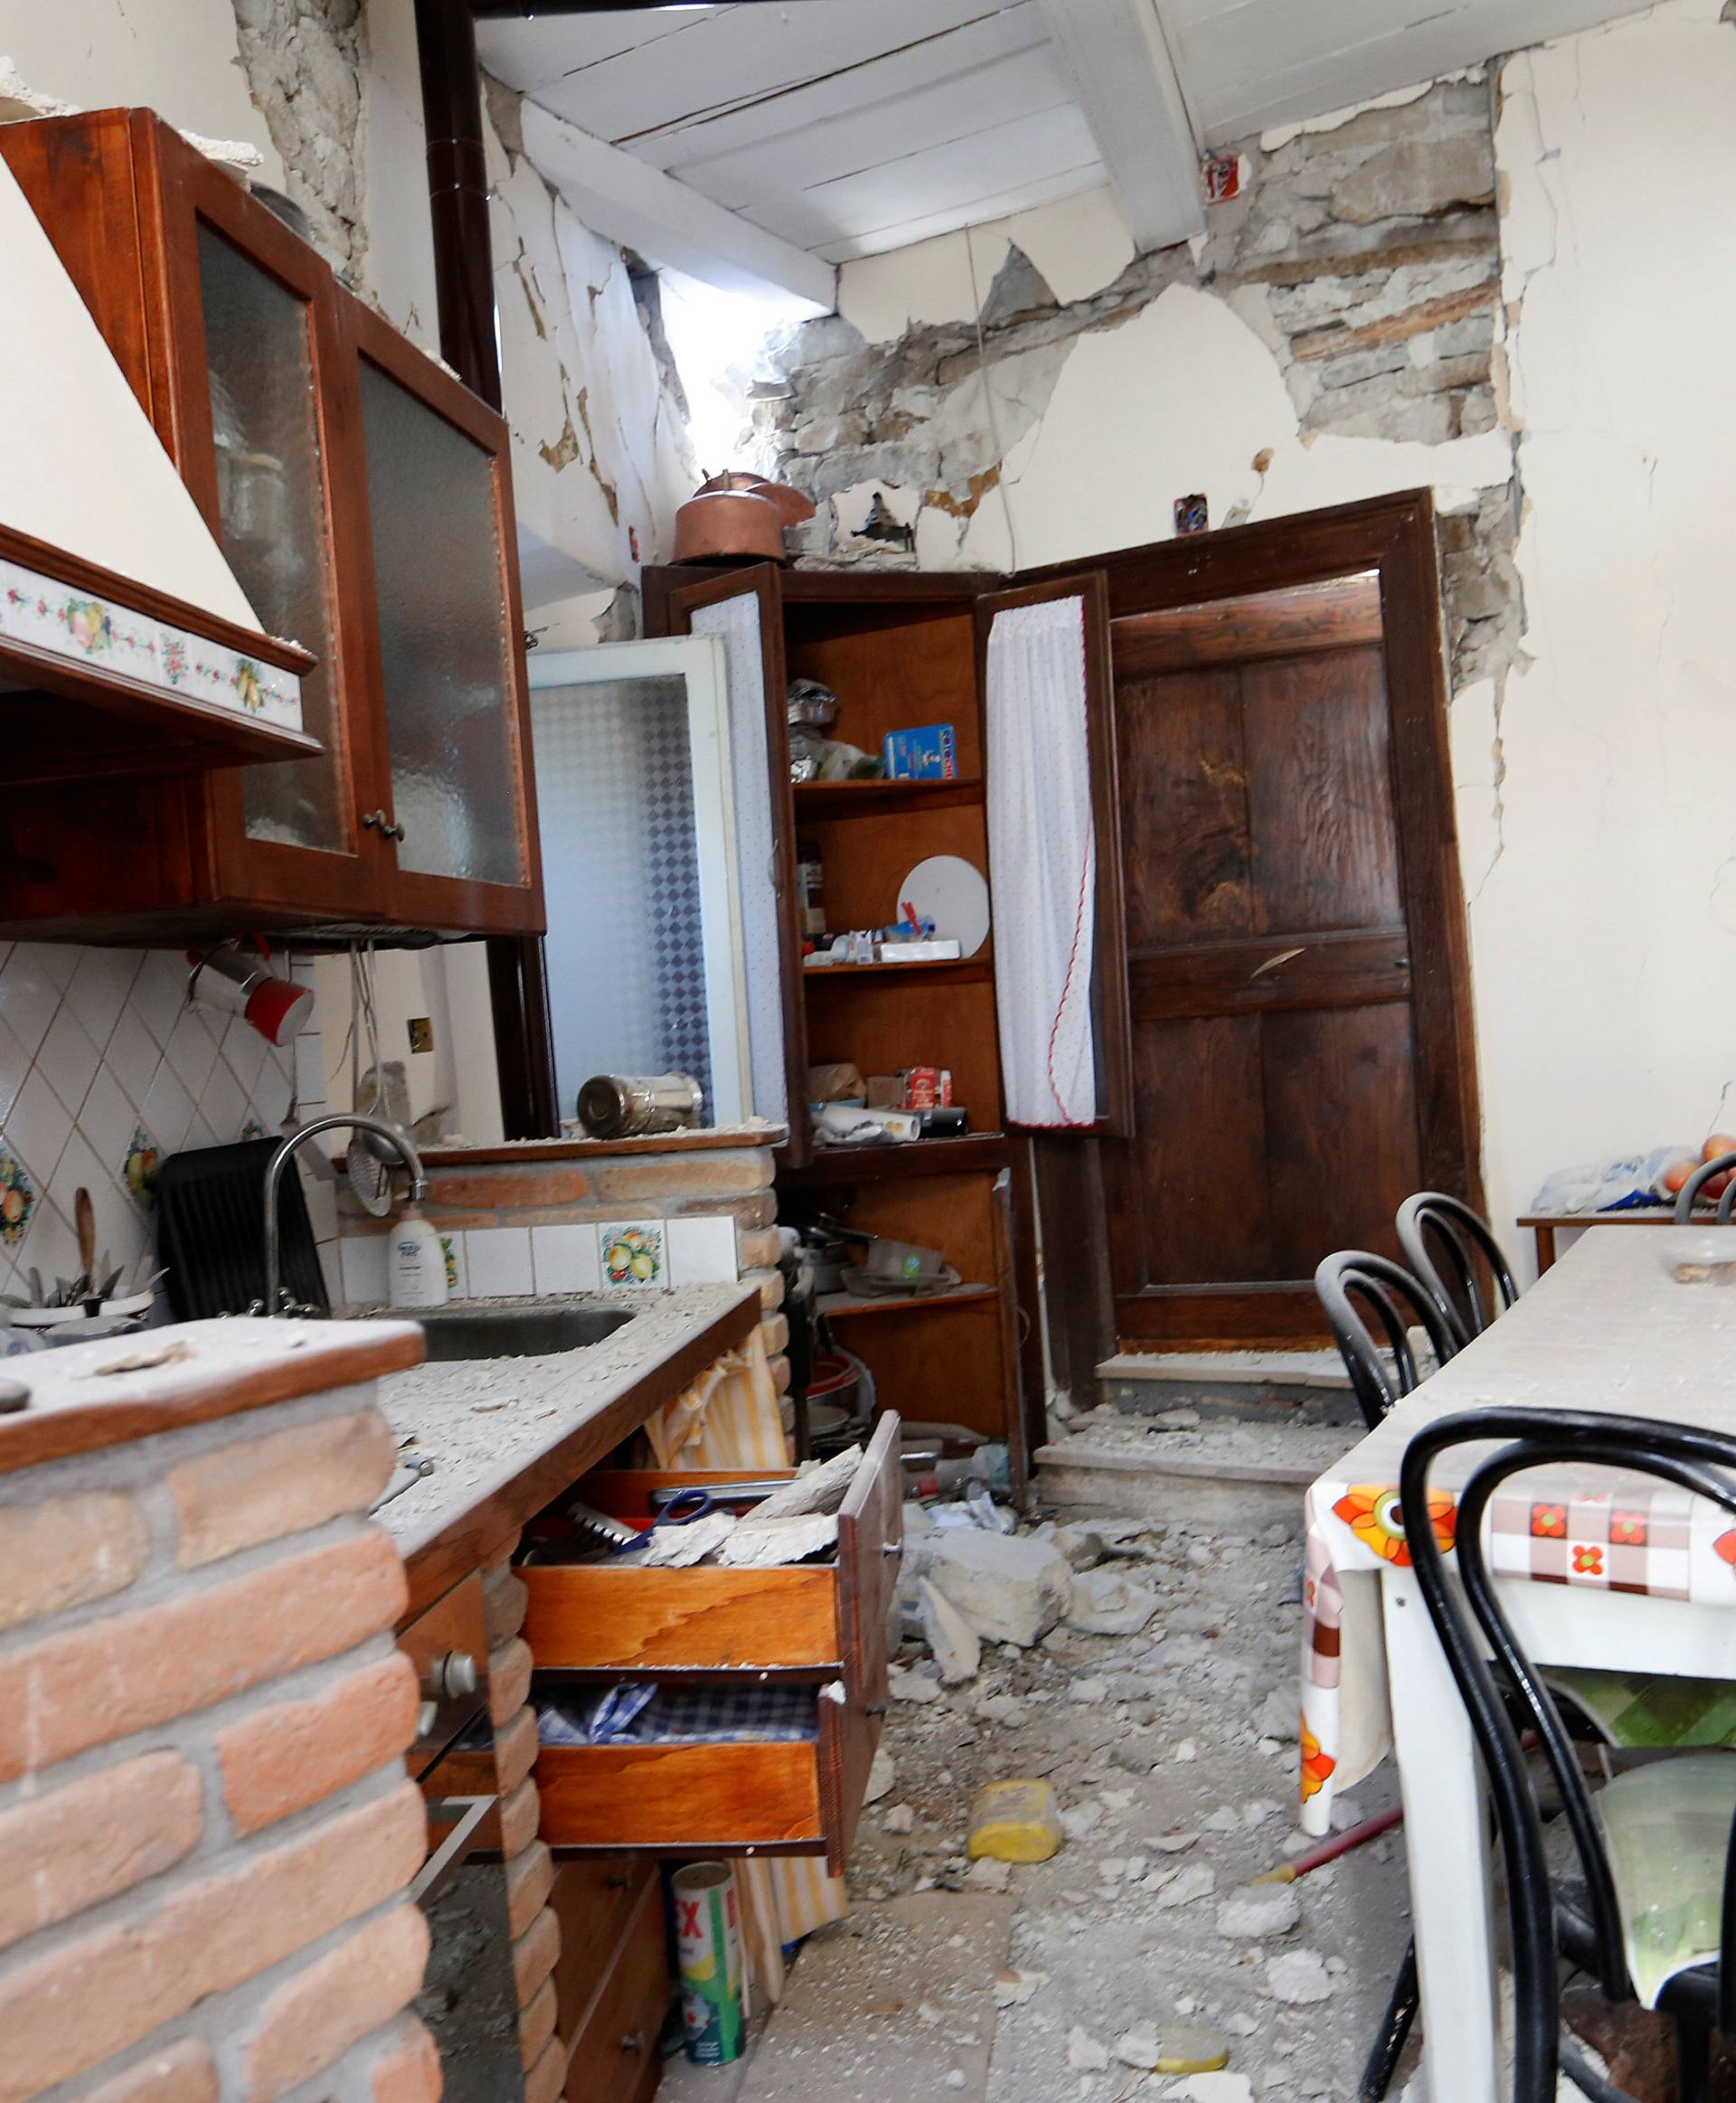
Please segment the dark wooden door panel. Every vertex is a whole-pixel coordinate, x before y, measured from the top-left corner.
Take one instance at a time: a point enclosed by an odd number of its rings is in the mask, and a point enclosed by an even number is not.
[[[1373,646],[1248,664],[1240,674],[1244,743],[1250,757],[1247,793],[1253,848],[1254,929],[1276,934],[1402,923],[1398,845],[1392,781],[1387,702],[1381,653]]]
[[[1231,941],[1137,954],[1129,966],[1131,1011],[1136,1026],[1194,1015],[1354,1006],[1409,997],[1412,981],[1408,936],[1401,928],[1391,931],[1268,937],[1256,941]]]
[[[1112,1237],[1118,1293],[1123,1296],[1176,1282],[1224,1281],[1271,1276],[1269,1212],[1264,1185],[1268,1148],[1262,1102],[1260,1019],[1222,1015],[1166,1022],[1135,1029],[1135,1137],[1127,1145],[1117,1182],[1127,1201],[1117,1208],[1118,1230]]]
[[[1152,947],[1251,932],[1254,925],[1250,871],[1251,846],[1243,744],[1240,674],[1227,667],[1154,675],[1117,684],[1116,721],[1126,862],[1124,886],[1130,956]]]
[[[1270,1277],[1307,1281],[1323,1256],[1337,1249],[1363,1248],[1399,1258],[1392,1221],[1399,1203],[1420,1186],[1411,1022],[1408,1003],[1377,1006],[1269,1014],[1260,1021],[1269,1183],[1266,1206],[1270,1226]]]

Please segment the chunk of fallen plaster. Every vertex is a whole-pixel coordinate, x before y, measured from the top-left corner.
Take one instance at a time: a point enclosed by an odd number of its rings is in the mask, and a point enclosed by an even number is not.
[[[1050,1541],[991,1533],[974,1527],[939,1530],[906,1544],[906,1568],[913,1577],[926,1578],[984,1641],[1031,1647],[1059,1620],[1071,1603],[1072,1574],[1061,1551]]]
[[[1127,2031],[1115,2043],[1115,2056],[1125,2065],[1145,2070],[1155,2071],[1158,2065],[1159,2047],[1156,2031],[1149,2026]]]
[[[1253,2103],[1253,2092],[1250,2078],[1241,2073],[1212,2071],[1192,2076],[1179,2091],[1179,2096],[1187,2098],[1189,2103]]]
[[[1335,1985],[1319,1953],[1305,1949],[1285,1953],[1269,1960],[1266,1969],[1266,1982],[1274,1998],[1287,2005],[1309,2005],[1330,1998]]]
[[[909,1803],[901,1803],[889,1807],[882,1816],[882,1827],[886,1833],[893,1834],[908,1834],[912,1831],[914,1824],[914,1810]]]
[[[1004,1893],[1009,1888],[1013,1866],[1004,1860],[984,1855],[973,1862],[965,1878],[966,1885],[970,1889]]]
[[[975,1678],[980,1667],[982,1646],[977,1634],[957,1608],[926,1579],[920,1581],[918,1611],[923,1633],[945,1685],[959,1685]]]
[[[1135,1583],[1128,1577],[1109,1566],[1078,1571],[1073,1577],[1067,1622],[1076,1631],[1101,1636],[1126,1636],[1139,1633],[1150,1620],[1160,1604],[1156,1589]]]
[[[892,1756],[883,1747],[876,1749],[863,1799],[864,1805],[876,1803],[889,1794],[895,1783],[895,1766]]]
[[[1067,2047],[1067,2062],[1071,2070],[1081,2071],[1100,2071],[1109,2069],[1109,2056],[1107,2047],[1085,2031],[1082,2026],[1075,2024],[1070,2030]]]
[[[1272,1938],[1289,1933],[1299,1925],[1302,1917],[1299,1898],[1293,1884],[1255,1884],[1231,1893],[1219,1907],[1215,1929],[1220,1936],[1237,1940]]]
[[[888,1675],[889,1692],[893,1699],[920,1703],[931,1702],[939,1699],[942,1690],[938,1677],[893,1665],[890,1667]]]
[[[1161,2031],[1148,2022],[1127,2032],[1116,2042],[1116,2057],[1125,2064],[1144,2070],[1173,2075],[1201,2075],[1226,2066],[1230,2054],[1226,2041],[1212,2032],[1178,2024],[1165,2024]]]
[[[1215,1888],[1215,1873],[1209,1865],[1200,1863],[1185,1867],[1170,1878],[1151,1898],[1153,1907],[1159,1910],[1171,1910],[1192,1903],[1211,1894]]]
[[[1046,1981],[1048,1975],[1041,1971],[1007,1968],[997,1973],[993,1983],[993,1996],[997,2008],[1026,2004]]]

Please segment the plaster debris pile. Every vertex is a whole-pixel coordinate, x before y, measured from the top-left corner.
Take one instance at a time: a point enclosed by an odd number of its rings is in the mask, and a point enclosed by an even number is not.
[[[1407,1936],[1400,1858],[1385,1839],[1292,1885],[1256,1881],[1305,1844],[1295,1825],[1295,1674],[1300,1623],[1298,1525],[1274,1523],[1254,1537],[1103,1512],[1000,1536],[906,1506],[906,1558],[893,1606],[892,1702],[850,1871],[852,1916],[811,1940],[750,2071],[748,2095],[829,2093],[845,2103],[889,2093],[961,2092],[987,2103],[1309,2103],[1350,2096]],[[910,1949],[918,1922],[953,1953],[942,1970]],[[1020,1846],[1021,1811],[1039,1825],[1046,1798],[1053,1830]]]

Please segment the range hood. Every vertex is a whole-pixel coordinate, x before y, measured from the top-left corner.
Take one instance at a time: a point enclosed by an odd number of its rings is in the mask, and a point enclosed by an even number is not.
[[[0,780],[39,781],[299,758],[322,749],[302,728],[300,681],[315,660],[296,644],[263,635],[258,618],[9,168],[0,160],[0,278],[8,325],[0,332]]]

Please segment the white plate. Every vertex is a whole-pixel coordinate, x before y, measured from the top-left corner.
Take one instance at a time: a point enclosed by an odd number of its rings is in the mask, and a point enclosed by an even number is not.
[[[990,926],[989,891],[985,877],[973,864],[956,855],[938,855],[920,862],[905,876],[899,887],[896,903],[897,919],[905,919],[904,904],[908,900],[920,918],[933,919],[938,938],[958,940],[963,957],[973,957],[986,941]]]

